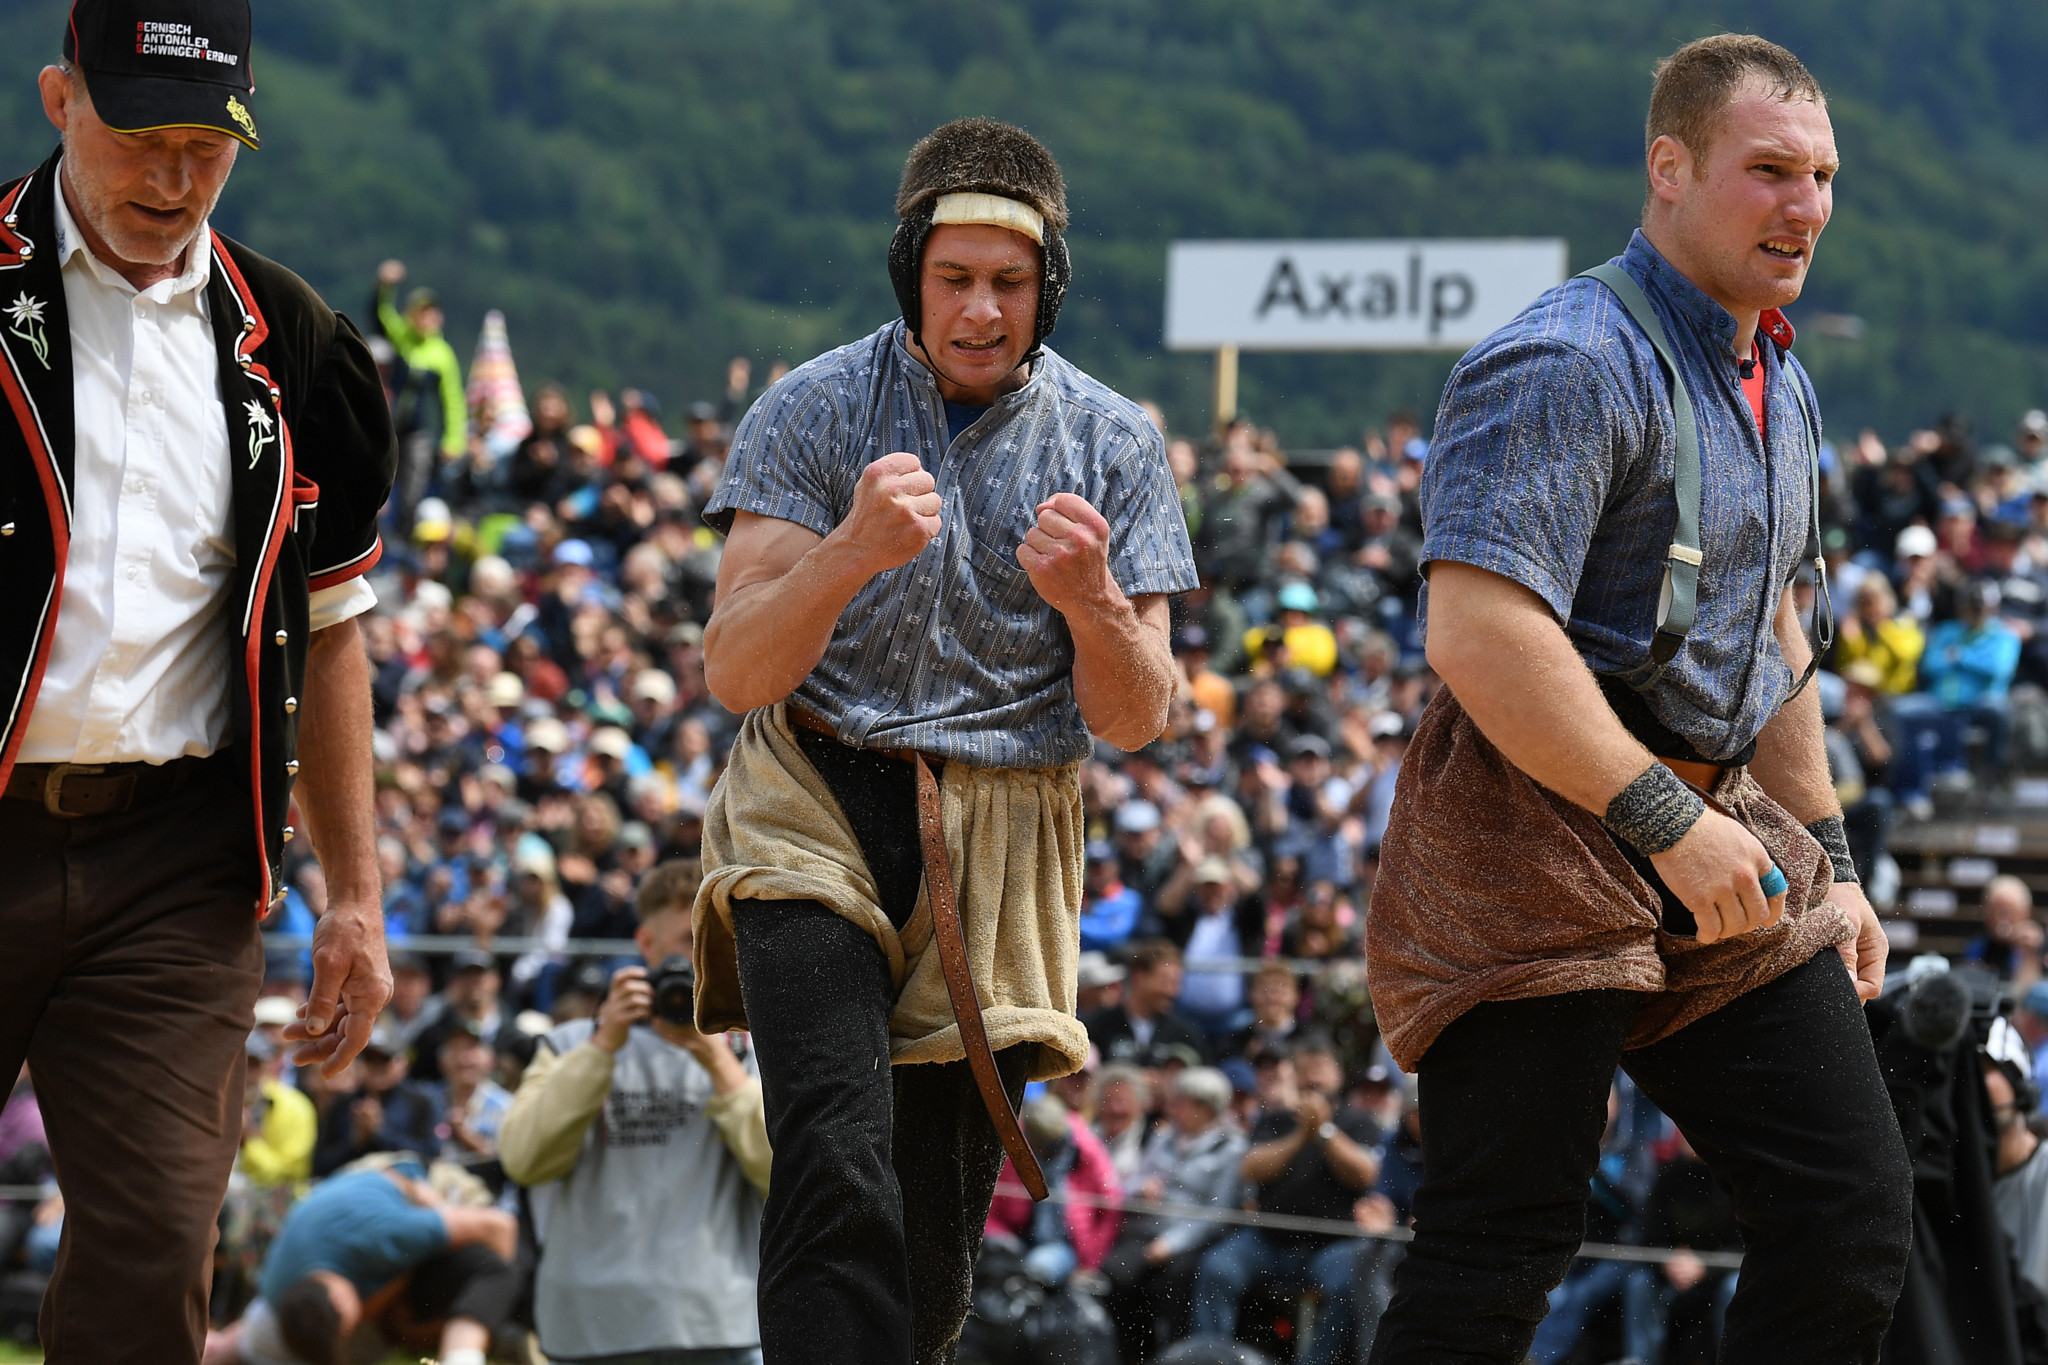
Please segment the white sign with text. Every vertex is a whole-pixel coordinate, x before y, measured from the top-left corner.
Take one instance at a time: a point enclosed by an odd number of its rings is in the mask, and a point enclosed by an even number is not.
[[[1465,350],[1506,323],[1537,297],[1566,278],[1567,248],[1563,239],[1415,240],[1189,241],[1170,244],[1164,335],[1170,350],[1214,350],[1228,345],[1250,350]]]

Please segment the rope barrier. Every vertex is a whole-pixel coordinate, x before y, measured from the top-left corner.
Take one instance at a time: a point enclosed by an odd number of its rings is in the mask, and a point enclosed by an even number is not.
[[[484,942],[467,935],[414,935],[389,941],[389,949],[430,957],[440,957],[475,949],[509,958],[531,953],[592,957],[638,956],[638,948],[632,939],[572,939],[554,942],[531,936],[505,936]],[[1235,957],[1194,959],[1183,962],[1183,971],[1192,973],[1252,975],[1275,961],[1300,976],[1318,977],[1336,969],[1363,973],[1363,961],[1353,958],[1327,960]],[[313,936],[301,934],[267,933],[262,936],[266,952],[292,952],[310,949]]]
[[[416,935],[387,941],[391,952],[409,952],[420,956],[443,957],[462,951],[479,950],[503,957],[515,957],[534,952],[567,956],[615,957],[624,956],[639,957],[639,949],[632,939],[573,939],[553,942],[532,936],[506,936],[483,942],[468,935]],[[300,934],[264,933],[262,940],[265,952],[293,952],[311,949],[314,936]]]
[[[1115,1199],[1054,1190],[1051,1202],[1239,1226],[1321,1234],[1364,1240],[1403,1242],[1412,1241],[1413,1233],[1405,1227],[1376,1232],[1349,1221],[1153,1201],[1134,1198]],[[1584,1242],[1575,1254],[1577,1258],[1660,1265],[1685,1249],[1647,1247],[1624,1244]],[[1739,1269],[1743,1258],[1739,1251],[1689,1251],[1705,1266],[1716,1269]],[[1019,1198],[1029,1198],[1022,1186],[1004,1181],[997,1186],[997,1195]]]
[[[1314,1233],[1363,1240],[1406,1242],[1414,1235],[1405,1227],[1376,1232],[1347,1221],[1126,1198],[1120,1200],[1055,1190],[1050,1201],[1126,1212],[1282,1231]],[[1585,1242],[1575,1254],[1577,1258],[1660,1265],[1683,1249],[1646,1247],[1623,1244]],[[1710,1269],[1739,1269],[1743,1254],[1729,1251],[1694,1251],[1690,1253]],[[0,1185],[0,1202],[40,1202],[45,1196],[43,1188],[35,1185]],[[997,1185],[996,1194],[1020,1199],[1030,1197],[1021,1185],[1005,1182]]]

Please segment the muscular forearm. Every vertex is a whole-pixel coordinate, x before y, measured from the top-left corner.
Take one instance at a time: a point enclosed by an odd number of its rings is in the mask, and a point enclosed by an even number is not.
[[[298,754],[301,767],[294,793],[328,884],[330,902],[380,899],[374,835],[372,749],[373,728],[369,666],[357,620],[351,619],[315,633],[310,642],[300,722]]]
[[[1759,734],[1750,772],[1769,796],[1802,823],[1810,823],[1842,813],[1827,766],[1818,686],[1810,683],[1797,696],[1783,706]],[[1789,591],[1784,593],[1774,629],[1794,679],[1802,677],[1812,656]]]
[[[772,569],[780,558],[788,568],[752,581],[722,587],[704,640],[707,686],[728,709],[740,713],[783,700],[800,685],[823,656],[841,614],[872,573],[836,533],[828,538],[786,522],[767,530],[781,542],[782,555],[771,554],[764,562]]]
[[[1289,1136],[1254,1146],[1243,1157],[1241,1169],[1244,1180],[1255,1185],[1264,1185],[1278,1177],[1301,1149],[1309,1135],[1305,1128],[1299,1127]]]
[[[1340,1131],[1326,1143],[1324,1149],[1329,1165],[1339,1181],[1351,1190],[1362,1192],[1368,1189],[1376,1182],[1379,1172],[1379,1160],[1372,1151],[1357,1144]]]
[[[1429,661],[1485,736],[1523,773],[1597,815],[1604,815],[1614,797],[1651,765],[1653,755],[1628,733],[1605,700],[1593,676],[1545,604],[1531,590],[1498,575],[1460,563],[1438,561],[1431,576],[1427,649]]]
[[[1075,698],[1092,733],[1119,748],[1136,751],[1163,732],[1173,692],[1175,668],[1167,636],[1167,607],[1164,597],[1146,597],[1133,604],[1110,584],[1114,599],[1066,617],[1075,647],[1073,678]]]

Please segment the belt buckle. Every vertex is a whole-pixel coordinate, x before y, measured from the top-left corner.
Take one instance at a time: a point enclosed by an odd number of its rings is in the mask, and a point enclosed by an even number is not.
[[[65,778],[72,775],[87,776],[105,775],[106,764],[55,764],[45,778],[43,795],[45,808],[48,813],[59,818],[81,818],[84,812],[69,812],[62,808],[62,786]]]

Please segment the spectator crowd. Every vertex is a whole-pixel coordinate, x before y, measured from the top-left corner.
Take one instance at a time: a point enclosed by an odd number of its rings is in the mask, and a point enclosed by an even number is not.
[[[721,542],[697,517],[720,478],[733,424],[757,393],[748,361],[731,362],[725,394],[671,419],[648,392],[572,394],[547,384],[508,418],[463,395],[435,299],[381,270],[375,312],[403,453],[365,633],[374,673],[377,841],[397,992],[367,1051],[337,1079],[292,1066],[280,1036],[311,976],[303,948],[273,946],[249,1059],[243,1154],[226,1209],[213,1304],[222,1360],[317,1359],[304,1334],[380,1323],[390,1344],[515,1361],[538,1304],[540,1348],[589,1356],[658,1348],[751,1346],[728,1310],[755,1244],[766,1157],[746,1046],[658,1022],[626,986],[688,948],[687,898],[707,800],[740,723],[705,688],[702,646]],[[1360,941],[1403,751],[1438,684],[1422,658],[1419,484],[1429,445],[1414,416],[1397,412],[1353,447],[1293,460],[1253,422],[1166,441],[1204,586],[1175,605],[1173,647],[1184,676],[1163,738],[1130,755],[1102,747],[1082,772],[1087,821],[1080,999],[1093,1053],[1083,1073],[1033,1089],[1025,1126],[1065,1202],[1033,1207],[1008,1176],[990,1218],[984,1279],[1100,1303],[1127,1363],[1191,1336],[1237,1337],[1310,1363],[1362,1359],[1400,1243],[1332,1231],[1390,1232],[1407,1221],[1421,1169],[1416,1093],[1377,1043]],[[1809,620],[1834,604],[1835,642],[1820,679],[1830,759],[1857,857],[1883,909],[1899,884],[1886,844],[1896,822],[2005,790],[2012,774],[2048,763],[2048,415],[2034,411],[2007,441],[1978,443],[1958,417],[1891,446],[1870,430],[1823,451],[1825,585],[1805,574],[1794,589]],[[1674,1127],[1617,1076],[1587,1236],[1672,1250],[1659,1261],[1581,1260],[1553,1296],[1534,1360],[1680,1359],[1709,1349],[1735,1276],[1701,1256],[1740,1247],[1731,1208]],[[721,1304],[694,1318],[634,1309],[663,1340],[625,1342],[575,1305],[621,1247],[657,1257],[717,1257]],[[2041,978],[2042,933],[2022,883],[1998,887],[1975,956],[2024,992]],[[54,1186],[0,1209],[0,1251],[16,1269],[48,1269],[63,1208]],[[0,1186],[50,1181],[27,1077],[0,1113]],[[325,897],[317,861],[299,840],[269,933],[308,933]],[[664,1182],[690,1184],[678,1227],[647,1219],[642,1243],[607,1245],[598,1225]],[[635,1149],[692,1122],[687,1177]],[[460,952],[414,952],[409,939],[458,936]]]

